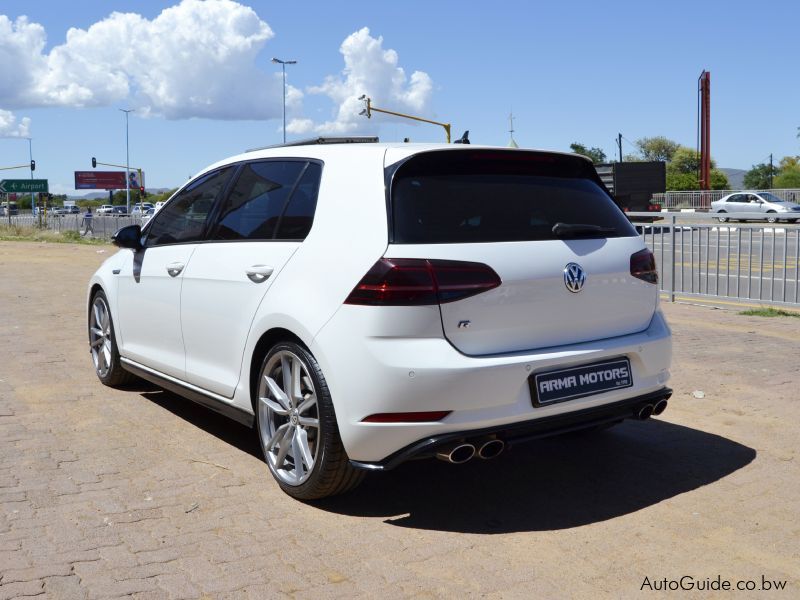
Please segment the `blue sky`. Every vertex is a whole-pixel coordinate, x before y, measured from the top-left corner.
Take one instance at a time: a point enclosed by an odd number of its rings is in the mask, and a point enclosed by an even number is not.
[[[50,180],[51,191],[73,193],[73,170],[89,170],[91,156],[112,164],[125,162],[124,115],[117,109],[130,107],[130,163],[146,170],[148,187],[175,187],[208,164],[251,147],[281,142],[281,84],[273,56],[299,61],[288,69],[290,140],[324,133],[378,133],[383,140],[441,141],[443,131],[430,125],[412,126],[398,120],[357,118],[357,94],[369,93],[377,105],[452,123],[455,136],[469,128],[472,142],[505,145],[508,140],[508,114],[513,109],[515,136],[520,146],[564,150],[574,141],[602,148],[612,157],[617,132],[623,133],[626,154],[638,137],[663,135],[694,147],[696,119],[696,81],[703,68],[712,73],[712,153],[719,166],[745,169],[769,156],[800,155],[800,81],[797,62],[800,3],[622,2],[332,2],[272,3],[250,0],[213,0],[213,12],[199,0],[180,2],[72,0],[67,11],[63,2],[4,0],[0,7],[11,33],[0,37],[0,113],[8,135],[26,133],[20,127],[25,117],[37,165],[36,175]],[[0,138],[0,166],[27,163],[28,145],[24,139]],[[18,17],[40,26],[22,34]],[[28,171],[2,171],[2,177],[29,177]],[[35,46],[42,27],[47,39],[43,48]],[[135,19],[110,16],[115,12],[141,15]],[[69,28],[83,29],[68,41]]]

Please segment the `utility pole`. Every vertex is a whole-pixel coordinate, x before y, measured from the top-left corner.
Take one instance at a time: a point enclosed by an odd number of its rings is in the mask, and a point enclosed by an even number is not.
[[[276,58],[272,58],[273,63],[281,64],[282,68],[283,76],[283,143],[286,144],[286,65],[293,65],[298,62],[295,60],[283,60]]]
[[[129,138],[128,117],[129,113],[134,111],[134,109],[118,109],[125,113],[126,133],[126,211],[129,216],[131,212],[130,205],[130,177],[129,154]]]
[[[29,150],[30,168],[31,166],[30,173],[30,177],[32,181],[34,177],[33,170],[35,164],[32,157],[32,138],[27,138],[29,145]],[[31,201],[31,207],[32,215],[36,214],[35,213],[35,205],[34,194],[32,191],[30,195]]]
[[[622,145],[622,134],[618,132],[617,143],[619,151],[619,163],[623,162]]]
[[[770,156],[770,160],[769,179],[769,189],[773,189],[773,155],[771,152]]]

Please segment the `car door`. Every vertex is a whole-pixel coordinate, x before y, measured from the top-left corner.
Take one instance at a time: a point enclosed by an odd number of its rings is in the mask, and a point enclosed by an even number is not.
[[[181,301],[181,317],[186,354],[186,381],[220,395],[231,398],[239,380],[244,349],[255,313],[287,263],[309,231],[312,223],[322,165],[311,161],[282,159],[247,162],[239,172],[227,198],[223,201],[205,242],[198,246],[184,274]]]
[[[185,357],[180,318],[180,296],[184,272],[204,234],[212,206],[221,193],[233,169],[225,168],[205,175],[192,182],[177,195],[173,202],[152,219],[144,234],[144,249],[131,254],[120,271],[117,300],[117,325],[121,337],[119,341],[122,356],[162,373],[181,379],[185,376]]]

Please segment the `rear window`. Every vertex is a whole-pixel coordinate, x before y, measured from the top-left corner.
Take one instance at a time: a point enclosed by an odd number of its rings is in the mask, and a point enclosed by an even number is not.
[[[553,226],[559,223],[598,226],[603,232],[582,232],[580,238],[636,236],[635,229],[602,188],[592,165],[581,158],[540,153],[512,151],[461,151],[424,152],[399,165],[394,173],[390,195],[392,242],[402,244],[471,243],[563,239],[553,233]]]

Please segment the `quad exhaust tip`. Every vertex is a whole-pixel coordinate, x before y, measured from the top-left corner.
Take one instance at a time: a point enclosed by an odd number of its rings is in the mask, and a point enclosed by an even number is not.
[[[462,464],[467,462],[475,456],[476,452],[476,447],[470,443],[461,442],[449,445],[437,451],[436,456],[439,459],[452,464]]]
[[[641,420],[645,420],[649,418],[653,415],[654,411],[654,406],[651,404],[646,404],[640,408],[637,414],[637,418]]]
[[[505,442],[502,440],[494,438],[485,441],[480,445],[477,451],[478,457],[485,460],[493,459],[500,455],[505,450]]]
[[[652,415],[659,415],[663,413],[666,409],[668,405],[668,400],[665,398],[658,401],[653,408]]]

